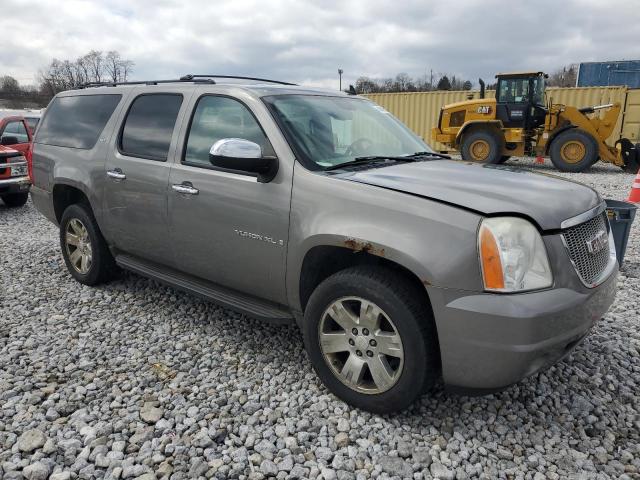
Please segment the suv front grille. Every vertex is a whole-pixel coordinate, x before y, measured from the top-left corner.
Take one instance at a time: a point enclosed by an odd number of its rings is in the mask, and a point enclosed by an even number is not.
[[[563,230],[562,235],[572,261],[578,274],[584,283],[589,286],[594,286],[595,283],[605,270],[608,264],[610,252],[609,251],[608,222],[605,211],[589,220],[578,225]],[[604,231],[607,235],[604,247],[594,253],[589,252],[588,242],[596,237],[600,231]]]

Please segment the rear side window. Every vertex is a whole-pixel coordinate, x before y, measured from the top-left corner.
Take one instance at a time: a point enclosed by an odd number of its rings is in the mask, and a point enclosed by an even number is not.
[[[55,98],[49,107],[35,140],[36,143],[81,149],[92,149],[122,97],[117,94],[90,95],[59,97]]]
[[[182,95],[176,94],[145,94],[137,97],[131,105],[123,126],[120,143],[120,151],[125,155],[161,161],[166,161],[176,120],[182,103]]]

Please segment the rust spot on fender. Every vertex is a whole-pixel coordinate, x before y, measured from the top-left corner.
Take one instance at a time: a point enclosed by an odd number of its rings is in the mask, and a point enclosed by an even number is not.
[[[378,256],[385,257],[385,248],[376,248],[369,242],[360,241],[356,239],[351,238],[344,241],[344,245],[355,252],[363,252],[372,254]]]

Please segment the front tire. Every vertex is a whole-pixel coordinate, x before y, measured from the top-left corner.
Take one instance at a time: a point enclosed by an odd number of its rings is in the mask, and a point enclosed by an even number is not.
[[[115,262],[101,233],[91,209],[83,204],[74,204],[65,209],[60,224],[60,243],[65,263],[70,274],[80,283],[92,286],[108,281],[112,278],[116,270]]]
[[[305,313],[303,329],[305,346],[315,371],[330,391],[349,404],[379,414],[388,413],[406,408],[435,383],[440,374],[438,343],[432,313],[427,301],[426,292],[395,272],[387,269],[361,266],[347,269],[334,274],[319,285],[310,297]]]
[[[495,164],[500,164],[502,159],[505,143],[503,134],[495,128],[475,128],[469,132],[464,134],[461,143],[461,155],[464,160],[478,163]]]
[[[581,172],[586,170],[594,164],[598,159],[598,146],[596,140],[588,133],[583,130],[577,128],[573,128],[559,134],[553,141],[549,151],[551,160],[558,170],[565,172]]]
[[[20,207],[25,205],[28,199],[28,192],[23,192],[25,193],[21,193],[5,194],[0,197],[7,207],[12,208]]]

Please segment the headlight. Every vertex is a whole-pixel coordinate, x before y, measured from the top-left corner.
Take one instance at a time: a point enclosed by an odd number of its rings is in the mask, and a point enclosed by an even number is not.
[[[497,217],[484,219],[480,225],[478,241],[480,261],[485,290],[504,292],[513,292],[540,289],[550,287],[553,281],[545,246],[539,233],[531,223],[521,218],[515,217]]]

